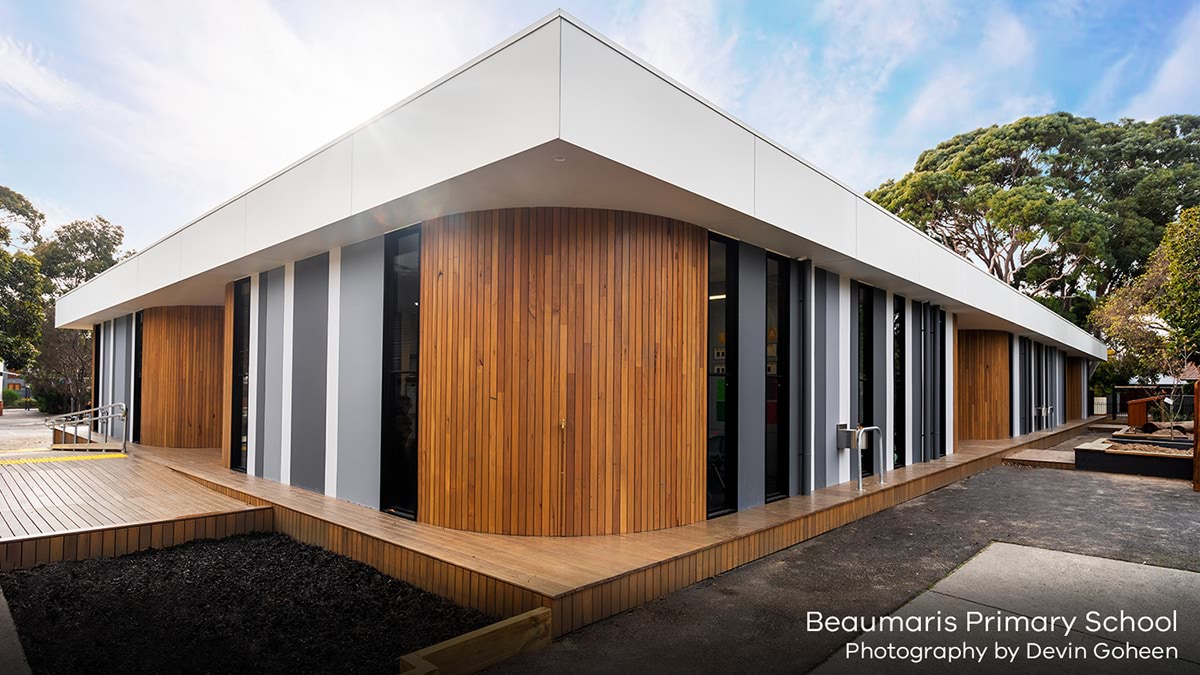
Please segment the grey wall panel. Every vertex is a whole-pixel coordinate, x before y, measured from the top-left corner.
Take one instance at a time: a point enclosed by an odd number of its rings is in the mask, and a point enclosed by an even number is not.
[[[881,434],[872,436],[871,443],[878,442],[882,437],[884,452],[882,467],[876,467],[876,475],[887,466],[887,453],[891,453],[892,443],[891,430],[887,422],[890,402],[890,394],[887,384],[891,362],[887,347],[887,333],[892,330],[891,310],[887,301],[887,292],[876,287],[872,292],[873,329],[872,350],[873,388],[872,395],[874,412],[874,425],[880,427]],[[880,453],[876,452],[874,456],[878,457]]]
[[[807,404],[805,396],[807,377],[807,350],[805,324],[806,310],[806,283],[809,262],[790,262],[788,285],[789,308],[787,333],[788,373],[787,410],[782,413],[789,419],[788,432],[789,464],[789,495],[798,495],[806,492],[805,459],[805,442],[808,432]]]
[[[113,330],[113,322],[109,321],[100,324],[99,345],[100,367],[100,375],[99,390],[97,394],[97,405],[101,406],[111,404],[112,365],[110,359],[110,348]]]
[[[337,496],[373,508],[379,508],[382,374],[382,346],[385,261],[384,237],[379,237],[342,248],[341,273],[338,378],[336,390],[340,402],[338,416]]]
[[[263,424],[259,436],[263,458],[263,477],[278,481],[281,476],[281,461],[283,385],[283,365],[284,297],[285,269],[280,267],[263,274],[261,280],[264,290],[265,303],[260,308],[260,343],[259,362],[261,367],[262,397],[261,395]]]
[[[328,317],[329,305],[329,253],[323,253],[294,263],[294,305],[293,318],[291,448],[290,484],[324,493],[326,424],[325,405],[330,392],[327,386]]]
[[[110,367],[111,397],[111,403],[125,403],[127,407],[131,405],[132,343],[132,314],[116,318],[112,323],[112,336],[113,344],[111,369]],[[121,435],[124,430],[124,421],[117,419],[113,419],[111,428],[114,435]]]
[[[264,476],[264,434],[266,426],[266,417],[263,411],[266,404],[266,385],[267,319],[268,291],[267,274],[258,274],[258,324],[252,327],[253,338],[257,343],[257,358],[255,378],[256,384],[255,438],[255,459],[254,476]]]
[[[738,254],[737,363],[737,415],[738,483],[737,498],[739,510],[765,503],[766,387],[766,251],[742,242],[737,245]]]
[[[840,380],[839,367],[840,321],[839,304],[840,276],[818,268],[815,273],[814,306],[814,359],[811,365],[814,382],[814,398],[813,405],[814,445],[811,450],[814,454],[814,488],[820,488],[840,483],[838,453],[836,445],[836,428],[838,424],[847,420],[839,420]]]

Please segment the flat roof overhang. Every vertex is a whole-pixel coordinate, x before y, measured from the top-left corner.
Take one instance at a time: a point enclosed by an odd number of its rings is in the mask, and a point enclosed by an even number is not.
[[[673,217],[793,258],[808,258],[821,268],[919,300],[939,304],[958,315],[960,329],[994,329],[1029,336],[1083,357],[1105,359],[1105,345],[1037,302],[1016,291],[566,16],[557,12],[445,78],[59,299],[56,320],[58,327],[81,328],[154,305],[222,304],[224,286],[230,281],[443,215],[483,209],[530,206],[563,206],[620,209]]]

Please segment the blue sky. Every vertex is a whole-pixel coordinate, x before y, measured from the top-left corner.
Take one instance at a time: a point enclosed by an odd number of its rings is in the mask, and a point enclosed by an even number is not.
[[[97,213],[127,228],[127,244],[141,249],[550,12],[557,4],[531,1],[346,2],[238,0],[49,2],[0,0],[0,183],[27,195],[47,213],[51,226]],[[834,0],[811,2],[673,0],[563,1],[562,7],[699,93],[861,191],[906,172],[921,150],[964,130],[1058,110],[1109,120],[1200,111],[1200,2],[1059,0],[1039,3],[1007,2]]]

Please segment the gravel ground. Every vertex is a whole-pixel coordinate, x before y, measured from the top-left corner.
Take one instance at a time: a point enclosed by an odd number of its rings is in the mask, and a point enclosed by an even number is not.
[[[0,418],[0,451],[42,447],[48,449],[52,438],[52,432],[43,425],[47,416],[35,410],[26,411],[22,409],[6,408]]]
[[[492,623],[488,617],[383,575],[365,565],[280,535],[247,535],[216,541],[195,542],[169,549],[139,553],[115,559],[60,563],[0,576],[29,664],[36,675],[59,673],[381,673],[396,674],[401,655]]]
[[[807,610],[838,616],[877,616],[890,614],[966,561],[993,540],[1200,572],[1200,497],[1186,481],[1056,470],[999,467],[836,530],[723,575],[572,633],[541,652],[525,655],[499,665],[495,672],[548,673],[650,672],[661,673],[750,672],[807,672],[855,636],[851,633],[807,633],[804,625]]]

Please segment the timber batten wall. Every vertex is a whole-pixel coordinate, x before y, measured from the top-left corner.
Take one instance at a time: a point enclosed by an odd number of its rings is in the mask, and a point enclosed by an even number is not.
[[[466,213],[424,222],[421,227],[421,347],[418,520],[436,525],[489,533],[536,535],[589,535],[634,532],[686,525],[705,518],[705,362],[707,311],[707,232],[687,223],[643,214],[592,209],[532,208]]]
[[[209,448],[222,446],[223,395],[221,390],[225,379],[223,334],[224,310],[219,306],[169,306],[147,308],[143,313],[142,371],[141,416],[141,438],[144,443],[160,446],[183,448]]]
[[[956,438],[964,440],[989,440],[1007,438],[1012,434],[1010,348],[1011,334],[1001,331],[979,330],[959,330],[955,332],[954,419]]]

